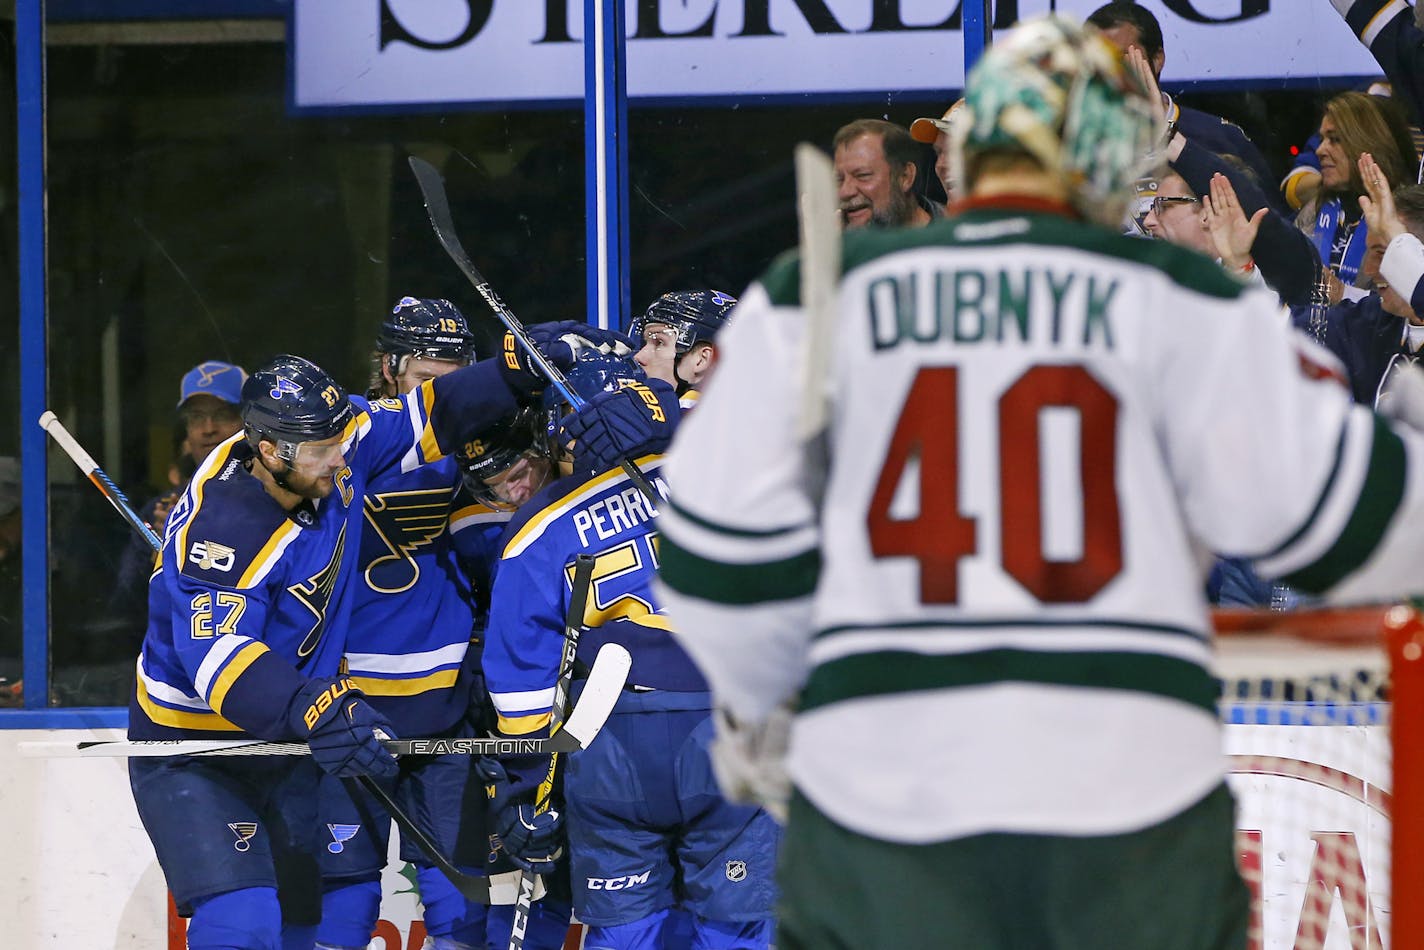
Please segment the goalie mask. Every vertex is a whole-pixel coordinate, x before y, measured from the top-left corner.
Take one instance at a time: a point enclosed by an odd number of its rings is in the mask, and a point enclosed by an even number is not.
[[[255,451],[262,440],[276,444],[278,457],[290,467],[296,464],[299,450],[305,443],[321,441],[354,432],[355,412],[346,394],[330,375],[310,361],[297,356],[281,355],[250,375],[242,387],[240,412],[248,442]],[[347,447],[344,441],[338,448],[344,452]]]
[[[1025,20],[987,50],[967,79],[963,119],[953,125],[950,146],[952,177],[971,183],[975,155],[998,150],[1025,152],[1049,172],[1063,178],[1073,206],[1084,216],[1106,226],[1119,226],[1133,194],[1133,183],[1147,171],[1156,132],[1154,115],[1145,89],[1118,52],[1094,29],[1057,16],[1051,15]]]

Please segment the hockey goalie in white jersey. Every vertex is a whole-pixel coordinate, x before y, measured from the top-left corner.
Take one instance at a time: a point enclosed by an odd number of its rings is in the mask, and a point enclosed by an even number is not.
[[[1252,557],[1263,573],[1339,600],[1380,600],[1424,589],[1424,436],[1353,405],[1327,354],[1290,329],[1266,295],[1242,287],[1210,260],[1168,244],[1124,238],[1114,231],[1155,134],[1142,88],[1093,29],[1044,17],[999,38],[971,75],[955,148],[969,198],[950,218],[923,229],[846,234],[840,282],[824,333],[831,334],[828,424],[813,440],[799,438],[803,333],[798,257],[786,256],[744,294],[727,330],[720,374],[679,433],[665,471],[673,493],[662,519],[661,578],[681,641],[709,679],[743,769],[774,768],[756,758],[758,731],[779,706],[795,707],[787,767],[794,788],[782,855],[779,948],[1244,948],[1248,899],[1233,862],[1233,803],[1225,782],[1203,581],[1210,551]]]

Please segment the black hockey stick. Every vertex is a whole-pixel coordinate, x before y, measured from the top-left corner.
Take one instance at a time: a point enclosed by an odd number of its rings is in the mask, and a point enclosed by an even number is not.
[[[430,221],[439,242],[494,314],[536,363],[540,370],[574,410],[581,409],[586,402],[569,385],[566,377],[533,343],[521,322],[508,308],[473,263],[456,235],[441,174],[431,163],[411,155],[408,160],[422,192]],[[662,499],[633,460],[625,459],[619,464],[634,484],[654,506]]]
[[[564,646],[551,709],[551,728],[556,736],[566,727],[564,717],[571,686],[579,639],[584,625],[584,619],[595,559],[593,555],[581,554],[576,558],[569,604],[565,619]],[[524,870],[521,875],[514,910],[508,950],[523,950],[525,935],[538,876],[533,871]],[[553,789],[557,762],[557,753],[551,759],[546,779],[540,786],[536,803],[536,813],[548,808]]]
[[[577,752],[586,747],[602,728],[626,681],[630,662],[627,651],[617,644],[605,644],[596,656],[579,701],[561,730],[544,739],[492,738],[425,738],[385,740],[381,743],[392,755],[425,755],[456,754],[479,756]],[[27,757],[97,758],[102,757],[157,757],[179,755],[234,756],[310,755],[310,748],[303,742],[252,739],[120,740],[28,741],[18,743],[21,754]]]
[[[397,804],[368,776],[362,775],[357,778],[363,787],[386,807],[392,818],[402,830],[467,899],[480,903],[489,903],[489,878],[461,873]],[[49,411],[40,418],[41,425],[54,436],[123,517],[145,540],[156,553],[162,551],[162,542],[137,516],[127,499],[105,475],[102,483],[93,476],[99,468]],[[619,647],[611,655],[613,679],[604,678],[588,718],[580,722],[578,732],[568,728],[559,731],[560,738],[558,745],[572,751],[581,748],[597,734],[622,689],[630,662],[626,651]],[[301,747],[302,743],[271,743],[270,745]],[[412,740],[418,743],[437,743],[442,740]],[[249,747],[237,754],[258,754]],[[172,748],[173,742],[165,754],[182,754]],[[32,755],[37,751],[32,748],[25,752]],[[275,749],[264,754],[279,754]],[[521,880],[520,893],[525,889]]]

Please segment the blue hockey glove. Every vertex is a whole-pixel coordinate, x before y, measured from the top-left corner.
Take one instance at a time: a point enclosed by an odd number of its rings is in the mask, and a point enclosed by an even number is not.
[[[572,450],[576,472],[601,472],[614,468],[626,459],[665,451],[671,441],[681,414],[681,408],[674,389],[664,381],[651,379],[644,383],[629,384],[620,389],[596,394],[578,411],[565,418],[561,425],[563,441]]]
[[[558,321],[549,323],[535,324],[525,327],[528,338],[560,372],[567,372],[585,349],[592,349],[621,356],[631,355],[633,351],[630,340],[623,335],[578,321]],[[500,365],[507,383],[515,393],[532,394],[548,386],[548,379],[532,357],[520,344],[511,332],[506,332],[501,345]]]
[[[476,770],[485,784],[488,801],[488,825],[499,840],[498,845],[513,864],[524,870],[543,875],[552,874],[555,862],[562,852],[562,814],[551,809],[540,812],[528,798],[531,790],[518,788],[512,784],[504,766],[495,759],[484,758],[477,761]]]
[[[395,776],[397,769],[396,759],[381,745],[381,739],[397,738],[389,721],[366,702],[361,692],[347,676],[309,681],[295,696],[289,709],[289,720],[296,734],[305,738],[315,761],[324,771],[337,776],[373,775],[383,777]]]

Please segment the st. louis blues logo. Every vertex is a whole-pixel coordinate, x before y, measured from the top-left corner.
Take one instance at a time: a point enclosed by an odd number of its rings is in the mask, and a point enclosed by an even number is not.
[[[405,307],[418,305],[420,301],[412,296],[403,296],[396,304],[391,313],[396,313]]]
[[[251,847],[251,840],[258,831],[258,822],[232,822],[227,825],[237,838],[234,844],[234,850],[241,853],[249,851]]]
[[[296,383],[285,378],[278,377],[276,385],[268,391],[272,399],[281,399],[284,394],[300,395],[302,391],[300,386]]]
[[[199,377],[196,383],[199,388],[206,388],[212,386],[217,376],[235,369],[232,365],[216,361],[207,361],[196,367]]]
[[[737,303],[737,298],[719,291],[711,291],[712,301],[716,306],[723,306]]]
[[[356,835],[360,829],[360,824],[350,824],[328,823],[327,827],[334,840],[327,845],[327,850],[333,854],[339,854],[343,852],[345,847],[344,843]]]

